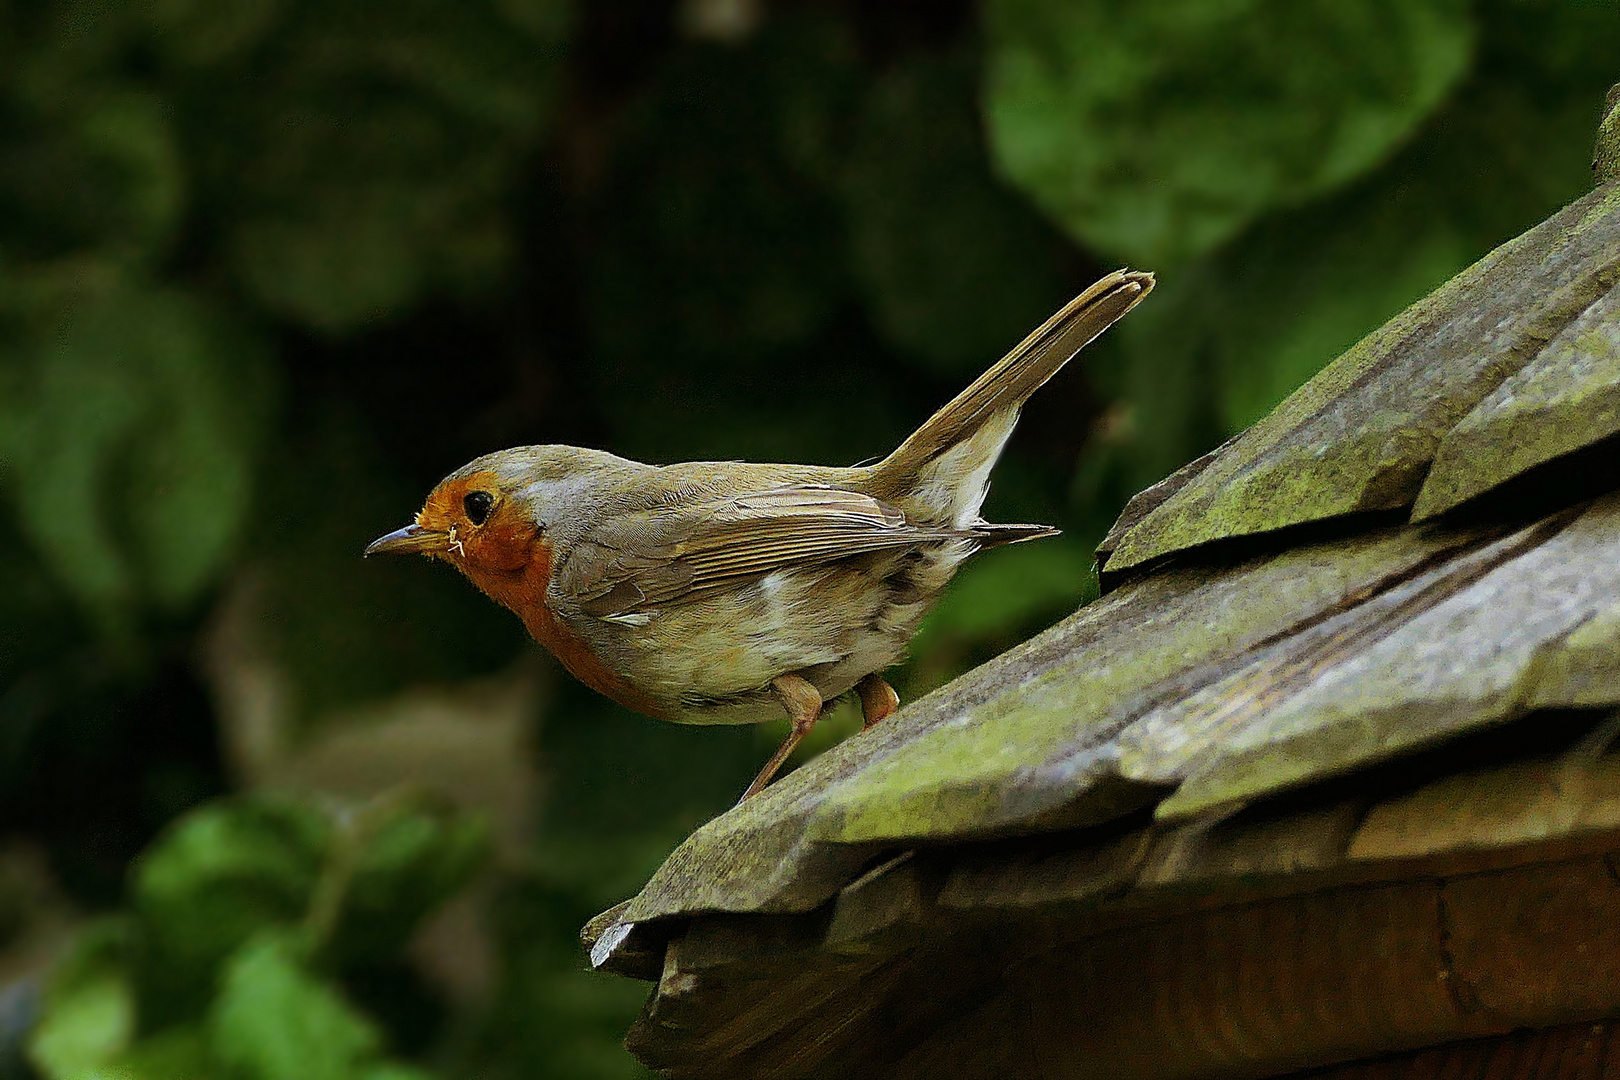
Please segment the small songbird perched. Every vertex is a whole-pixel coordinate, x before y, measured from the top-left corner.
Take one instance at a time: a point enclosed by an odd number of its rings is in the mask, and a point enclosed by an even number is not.
[[[760,792],[816,722],[826,703],[854,689],[868,728],[894,712],[899,698],[879,673],[900,660],[913,633],[962,563],[981,549],[1055,534],[1050,526],[989,524],[979,517],[990,473],[1030,394],[1152,290],[1152,274],[1122,270],[1105,277],[1074,299],[875,465],[851,468],[707,461],[655,467],[596,450],[557,445],[519,447],[482,456],[447,476],[431,493],[412,524],[375,540],[365,554],[419,552],[450,562],[495,601],[511,609],[574,676],[619,703],[652,717],[689,724],[752,724],[788,715],[791,731],[743,796]]]

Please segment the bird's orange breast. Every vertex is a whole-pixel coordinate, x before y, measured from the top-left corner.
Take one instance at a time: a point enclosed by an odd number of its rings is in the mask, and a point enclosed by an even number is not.
[[[591,688],[625,707],[654,718],[665,719],[664,713],[652,698],[632,685],[597,656],[584,639],[570,628],[552,610],[545,600],[553,569],[553,549],[544,536],[535,536],[529,555],[521,570],[480,574],[469,567],[469,576],[491,597],[519,615],[534,639],[551,652],[572,675]]]

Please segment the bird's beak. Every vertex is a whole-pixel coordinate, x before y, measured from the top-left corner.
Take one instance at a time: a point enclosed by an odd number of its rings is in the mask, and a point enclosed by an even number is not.
[[[451,536],[445,531],[425,528],[414,523],[375,539],[365,549],[362,555],[414,553],[441,554],[449,550]]]

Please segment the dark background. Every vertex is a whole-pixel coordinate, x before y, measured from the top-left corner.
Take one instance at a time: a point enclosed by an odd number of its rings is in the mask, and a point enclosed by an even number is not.
[[[1153,299],[1034,399],[996,477],[988,517],[1062,525],[1065,537],[989,554],[963,572],[894,681],[910,699],[1055,620],[1095,593],[1089,551],[1127,496],[1259,417],[1360,335],[1583,190],[1603,91],[1620,76],[1620,16],[1597,0],[1254,0],[933,2],[257,0],[0,3],[0,1037],[0,1075],[71,1076],[110,1062],[130,1077],[613,1077],[638,1071],[618,1045],[644,988],[583,972],[574,933],[587,916],[630,894],[686,832],[730,804],[781,731],[675,729],[625,713],[566,679],[515,622],[442,565],[357,557],[368,539],[406,523],[436,479],[478,453],[528,442],[575,442],[657,462],[712,457],[847,464],[881,454],[1095,275],[1123,264],[1159,273]],[[812,752],[859,726],[847,709],[817,733]],[[418,917],[453,895],[449,909],[411,937]],[[428,795],[377,800],[399,780]],[[365,938],[370,917],[398,928]]]

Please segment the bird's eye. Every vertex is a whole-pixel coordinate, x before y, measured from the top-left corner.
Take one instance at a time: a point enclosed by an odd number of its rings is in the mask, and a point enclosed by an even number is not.
[[[468,493],[464,496],[463,505],[468,520],[475,526],[480,526],[486,522],[494,504],[494,497],[486,491],[476,490]]]

